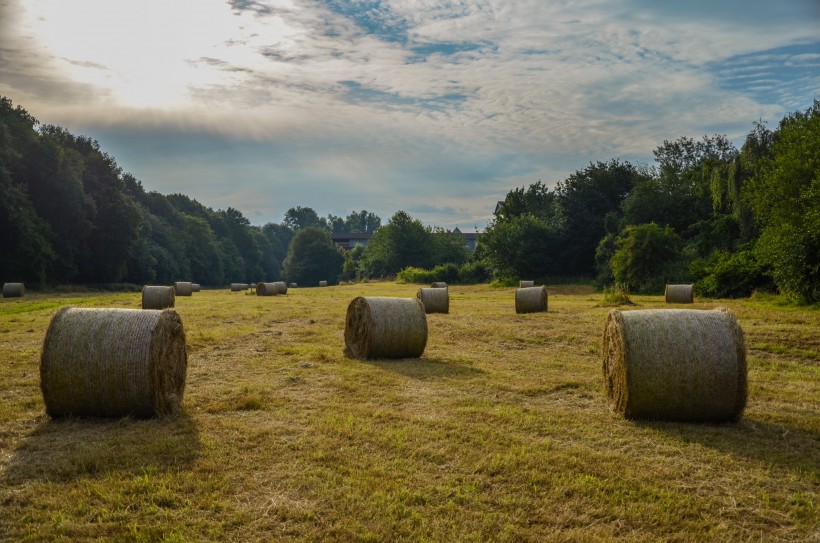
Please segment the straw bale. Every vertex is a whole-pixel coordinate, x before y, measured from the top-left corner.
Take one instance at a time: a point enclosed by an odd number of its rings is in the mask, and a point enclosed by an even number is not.
[[[546,312],[548,307],[548,294],[545,286],[529,287],[517,289],[515,295],[515,305],[516,313]]]
[[[530,288],[535,286],[533,280],[520,280],[519,283],[519,288]]]
[[[187,363],[185,335],[181,319],[173,309],[153,310],[66,307],[58,311],[52,319],[44,340],[40,363],[41,388],[47,412],[51,417],[80,416],[122,417],[127,416],[150,417],[176,413],[180,408],[185,386]]]
[[[25,296],[25,287],[24,283],[4,283],[2,289],[3,298],[20,297]]]
[[[345,328],[346,352],[359,359],[384,358],[417,358],[421,356],[427,343],[428,332],[425,311],[422,302],[416,298],[357,297],[350,302],[347,310]]]
[[[747,397],[747,367],[743,333],[733,314],[727,309],[720,308],[713,310],[670,309],[622,311],[614,310],[609,313],[604,330],[603,369],[607,394],[612,410],[630,419],[655,419],[675,421],[710,422],[735,421],[741,416]]]
[[[320,280],[319,282],[319,286],[322,287],[326,287],[328,284],[329,283],[325,280]]]
[[[449,293],[447,288],[420,288],[417,293],[417,297],[422,303],[426,313],[449,313]]]
[[[275,285],[277,290],[277,294],[283,295],[287,294],[287,292],[288,288],[287,283],[283,282],[279,281],[281,282],[274,282],[274,286]]]
[[[446,282],[434,282],[431,284],[431,288],[448,288],[448,286]]]
[[[667,284],[665,290],[665,303],[669,303],[688,304],[693,303],[693,284]]]
[[[249,285],[245,283],[231,283],[230,288],[231,292],[238,292],[249,289]]]
[[[192,283],[192,292],[199,292],[201,291],[201,287],[200,284],[194,283]]]
[[[291,283],[289,283],[289,287],[292,288],[298,288],[298,287],[297,283],[293,282]]]
[[[142,309],[158,309],[173,308],[175,304],[175,291],[173,286],[153,286],[145,285],[142,290]]]
[[[256,296],[274,296],[278,294],[278,289],[275,283],[271,282],[259,282],[256,286]]]
[[[175,294],[177,296],[192,296],[193,290],[191,282],[174,282]]]

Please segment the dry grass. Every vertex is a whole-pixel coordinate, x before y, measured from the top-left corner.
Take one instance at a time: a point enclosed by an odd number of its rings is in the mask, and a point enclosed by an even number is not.
[[[738,424],[710,425],[627,421],[609,411],[603,387],[600,347],[607,308],[597,307],[601,296],[584,287],[550,286],[550,312],[516,316],[512,302],[514,289],[450,286],[450,315],[428,315],[429,340],[422,359],[364,362],[343,356],[345,310],[354,296],[415,296],[413,285],[370,284],[296,290],[281,298],[209,290],[175,303],[186,328],[190,353],[183,415],[170,420],[50,420],[44,413],[38,374],[39,350],[50,318],[60,305],[140,308],[140,295],[34,295],[0,302],[0,538],[5,541],[543,541],[817,541],[820,450],[820,312],[780,306],[770,300],[698,302],[692,308],[730,307],[744,329],[749,350],[749,401]],[[632,296],[640,309],[664,307],[663,297]]]

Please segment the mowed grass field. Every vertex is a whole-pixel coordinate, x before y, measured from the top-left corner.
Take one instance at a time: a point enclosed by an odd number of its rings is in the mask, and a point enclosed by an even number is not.
[[[361,361],[344,357],[344,315],[355,295],[413,297],[418,287],[388,282],[289,290],[287,296],[265,297],[207,289],[175,303],[186,328],[189,356],[183,415],[166,420],[51,419],[45,415],[39,384],[39,356],[47,325],[59,306],[140,308],[140,294],[35,294],[0,301],[0,541],[72,541],[177,542],[224,541],[820,541],[820,311],[784,306],[772,300],[695,300],[694,308],[731,307],[745,332],[749,366],[749,402],[739,424],[713,425],[626,421],[610,412],[603,390],[601,339],[607,307],[601,307],[602,295],[582,286],[549,286],[549,313],[515,315],[513,288],[452,286],[449,315],[428,314],[429,340],[422,359]],[[663,308],[663,297],[634,297],[638,309]]]

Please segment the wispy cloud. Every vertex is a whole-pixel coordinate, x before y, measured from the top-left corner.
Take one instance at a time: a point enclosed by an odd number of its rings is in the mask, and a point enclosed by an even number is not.
[[[814,0],[659,3],[648,0],[605,2],[474,0],[182,0],[172,3],[150,0],[127,6],[99,0],[0,1],[0,93],[10,96],[37,116],[98,138],[131,172],[157,190],[185,192],[201,200],[239,207],[255,220],[279,220],[288,207],[301,204],[337,214],[364,207],[388,217],[395,209],[418,209],[429,222],[452,225],[486,221],[495,202],[511,188],[540,179],[552,184],[591,161],[618,157],[649,161],[652,149],[665,139],[719,132],[739,139],[757,118],[776,120],[785,113],[808,106],[820,92],[820,41],[816,38],[820,17]],[[223,192],[225,181],[243,190]]]

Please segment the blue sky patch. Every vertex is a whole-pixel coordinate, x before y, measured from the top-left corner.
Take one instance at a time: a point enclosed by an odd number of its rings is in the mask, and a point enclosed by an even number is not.
[[[356,81],[345,80],[339,82],[345,89],[344,95],[347,100],[354,103],[372,104],[376,103],[386,107],[417,108],[436,111],[443,111],[459,104],[467,100],[467,95],[456,93],[450,93],[430,98],[425,98],[399,95],[400,94],[367,87]]]

